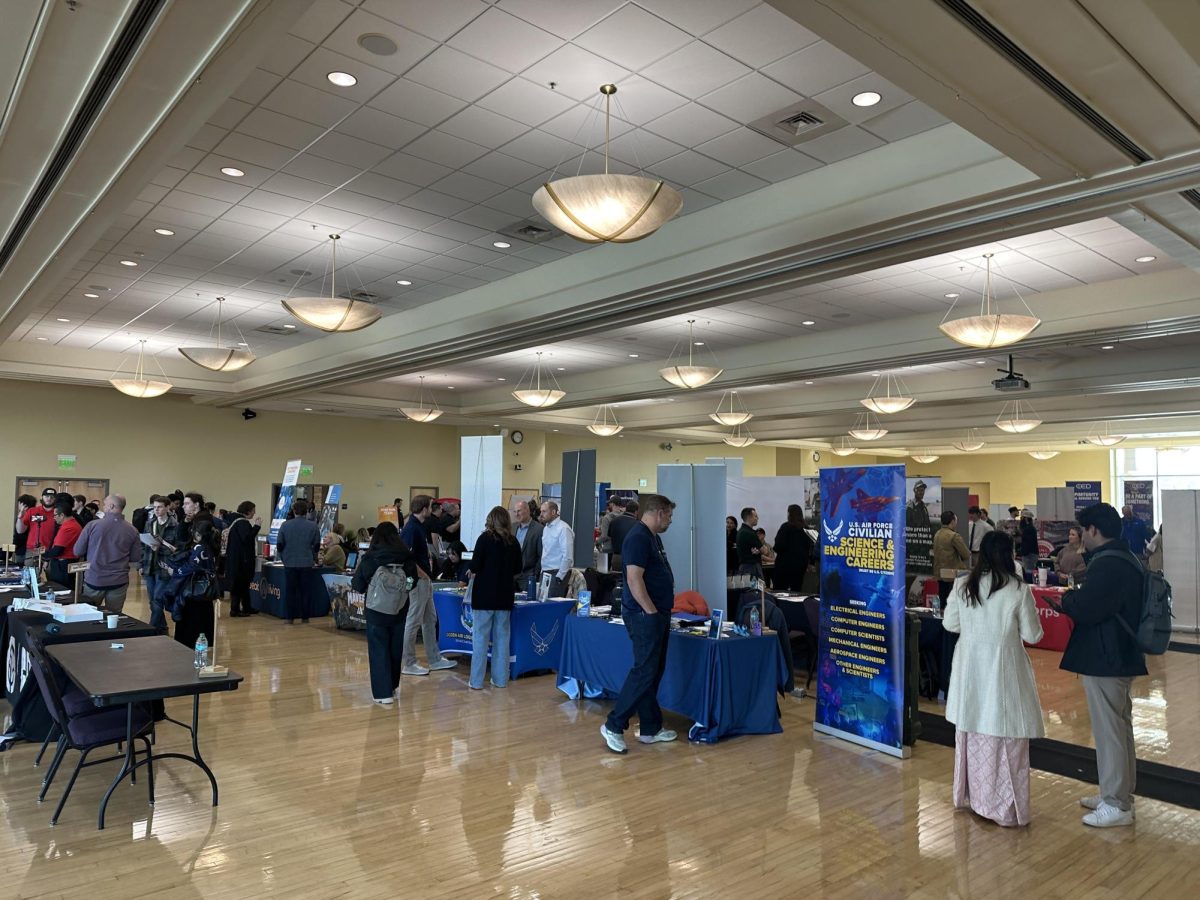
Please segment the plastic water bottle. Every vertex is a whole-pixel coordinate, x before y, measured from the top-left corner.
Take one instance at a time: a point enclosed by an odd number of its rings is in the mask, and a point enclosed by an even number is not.
[[[199,670],[208,666],[208,656],[209,646],[207,638],[205,634],[201,633],[195,644],[195,654],[194,667]]]
[[[577,608],[577,615],[580,617],[589,617],[591,608],[591,595],[590,591],[584,590],[579,592]]]
[[[762,636],[762,627],[760,613],[758,607],[752,607],[750,613],[750,633],[754,636]]]

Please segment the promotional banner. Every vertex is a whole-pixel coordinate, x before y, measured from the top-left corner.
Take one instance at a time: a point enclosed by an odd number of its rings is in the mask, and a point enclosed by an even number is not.
[[[391,505],[387,506],[382,506],[378,507],[378,522],[390,522],[399,528],[403,525],[399,520],[399,512],[396,506]]]
[[[336,524],[342,486],[341,484],[334,484],[330,487],[321,511],[319,526],[322,542],[326,538]]]
[[[938,476],[905,477],[905,496],[907,500],[904,511],[906,564],[903,570],[915,574],[931,574],[933,570],[932,551],[933,534],[940,528],[940,518],[942,511],[942,479]]]
[[[1153,492],[1154,484],[1152,480],[1125,480],[1124,485],[1124,504],[1132,507],[1133,515],[1153,528],[1154,518],[1154,496]]]
[[[1091,505],[1101,502],[1101,481],[1067,481],[1066,486],[1074,490],[1074,508],[1076,515],[1083,509]]]
[[[277,543],[278,532],[286,518],[292,504],[295,487],[298,481],[301,465],[301,460],[288,460],[285,470],[278,499],[272,515],[268,539],[268,543],[273,546]]]
[[[900,757],[909,757],[909,748],[903,746],[904,671],[905,469],[903,465],[821,469],[821,613],[814,729]]]

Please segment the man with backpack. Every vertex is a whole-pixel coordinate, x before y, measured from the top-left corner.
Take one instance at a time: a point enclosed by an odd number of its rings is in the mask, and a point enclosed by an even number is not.
[[[1138,633],[1142,624],[1146,581],[1141,564],[1131,552],[1128,543],[1121,539],[1122,521],[1115,508],[1103,502],[1084,508],[1078,515],[1087,564],[1087,578],[1083,585],[1063,595],[1062,610],[1074,621],[1074,628],[1061,662],[1061,669],[1081,674],[1096,748],[1100,793],[1080,799],[1081,805],[1092,811],[1082,817],[1083,824],[1095,827],[1128,826],[1134,823],[1133,795],[1136,779],[1136,761],[1132,715],[1131,687],[1134,677],[1147,674],[1143,647],[1139,644]]]

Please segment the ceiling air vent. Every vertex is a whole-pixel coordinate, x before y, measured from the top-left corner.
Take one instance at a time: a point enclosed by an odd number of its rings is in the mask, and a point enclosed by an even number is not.
[[[839,129],[847,125],[846,121],[825,107],[810,99],[788,107],[749,123],[748,127],[787,146],[796,146]]]
[[[563,233],[542,220],[534,219],[526,219],[497,230],[499,234],[525,242],[537,244],[545,242],[559,236]]]
[[[342,293],[339,296],[345,299],[349,299],[368,303],[377,304],[385,299],[381,295],[363,290],[357,290]]]
[[[297,334],[297,330],[293,328],[288,328],[278,325],[263,325],[253,330],[260,333],[275,335],[293,335]]]

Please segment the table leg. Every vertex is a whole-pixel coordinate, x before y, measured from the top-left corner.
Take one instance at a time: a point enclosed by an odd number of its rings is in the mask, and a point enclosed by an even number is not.
[[[98,815],[98,829],[103,830],[107,804],[119,783],[133,768],[134,747],[133,742],[133,703],[127,705],[127,727],[125,743],[125,757],[122,767],[102,798]]]
[[[198,744],[198,723],[200,695],[195,693],[194,700],[191,731],[193,752],[196,764],[205,772],[209,779],[212,787],[213,807],[218,806],[218,787],[214,774],[201,757]]]

